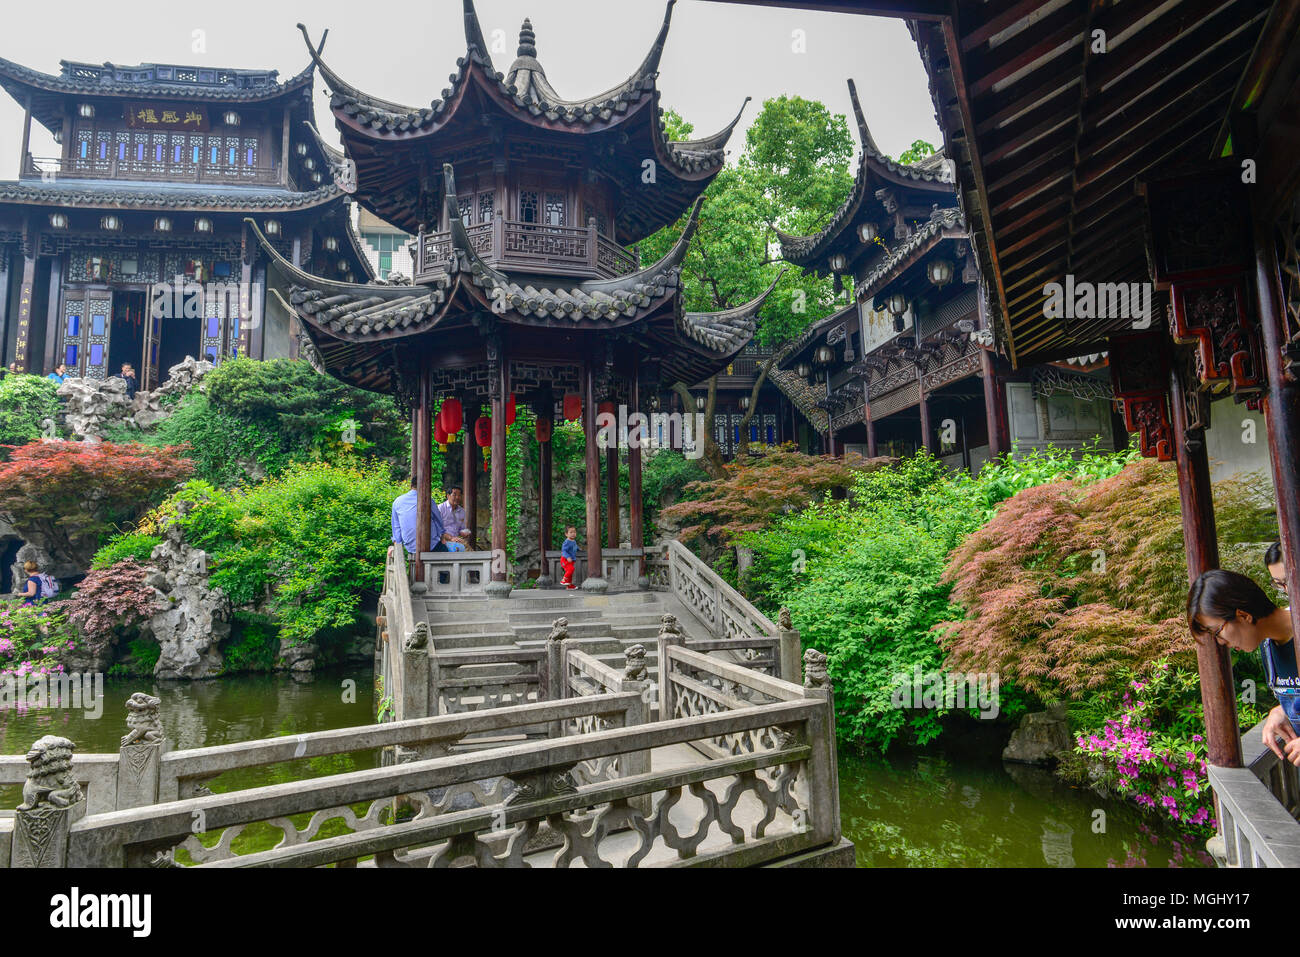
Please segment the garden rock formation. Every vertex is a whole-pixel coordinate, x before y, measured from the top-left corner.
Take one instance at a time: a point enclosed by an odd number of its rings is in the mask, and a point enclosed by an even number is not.
[[[130,401],[126,396],[126,381],[116,376],[105,379],[79,378],[69,378],[58,387],[57,394],[65,403],[65,423],[76,440],[96,442],[101,438],[104,427],[109,424],[119,423],[127,417]]]
[[[223,591],[210,585],[206,568],[206,553],[185,544],[180,526],[172,522],[163,529],[163,540],[152,552],[150,562],[154,569],[145,580],[158,594],[163,609],[142,626],[142,631],[153,636],[160,646],[160,655],[153,674],[160,679],[199,679],[217,677],[222,672],[223,658],[219,645],[230,635],[230,604]],[[190,506],[188,502],[179,502],[178,509],[183,516]]]
[[[1031,764],[1045,764],[1053,762],[1059,752],[1070,750],[1073,746],[1064,704],[1057,703],[1049,706],[1047,711],[1027,714],[1022,719],[1003,752],[1003,761]]]

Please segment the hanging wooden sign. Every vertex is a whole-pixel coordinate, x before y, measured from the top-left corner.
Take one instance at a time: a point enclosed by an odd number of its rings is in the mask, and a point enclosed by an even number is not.
[[[145,129],[207,132],[210,128],[210,119],[205,106],[192,104],[181,105],[177,104],[130,102],[125,106],[124,117],[129,127],[135,129]]]

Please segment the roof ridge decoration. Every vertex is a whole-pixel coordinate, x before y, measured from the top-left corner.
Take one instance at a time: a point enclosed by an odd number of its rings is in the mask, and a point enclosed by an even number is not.
[[[477,60],[495,74],[493,63],[489,47],[484,36],[473,0],[463,0],[464,24],[468,58]]]
[[[330,88],[332,94],[336,96],[341,94],[373,109],[387,113],[404,116],[412,115],[421,112],[415,108],[369,95],[345,81],[336,73],[326,65],[321,56],[329,31],[325,30],[318,45],[313,45],[306,27],[303,23],[297,23],[297,27],[301,32],[315,67],[319,69],[323,78]]]
[[[730,139],[742,117],[746,108],[753,98],[747,95],[739,110],[731,122],[721,130],[712,135],[691,140],[677,141],[670,141],[670,145],[677,151],[699,151],[710,152],[724,149],[726,144]]]
[[[326,143],[314,125],[308,121],[303,121],[328,163],[334,182],[341,191],[350,195],[355,194],[357,187],[357,174],[355,161],[343,152]]]
[[[941,162],[937,167],[930,157],[915,165],[896,162],[881,151],[869,129],[854,80],[849,77],[847,84],[861,146],[857,173],[849,195],[822,229],[814,234],[803,236],[776,231],[784,259],[805,268],[825,250],[826,245],[839,235],[847,221],[855,215],[867,197],[868,171],[872,168],[901,184],[911,180],[915,185],[942,184],[956,190],[949,165]]]

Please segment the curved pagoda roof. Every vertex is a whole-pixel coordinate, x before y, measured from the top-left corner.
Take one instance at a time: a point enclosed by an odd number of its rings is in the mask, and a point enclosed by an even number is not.
[[[867,221],[879,223],[888,218],[883,202],[876,194],[882,190],[895,190],[901,199],[914,199],[927,214],[935,202],[947,206],[955,201],[955,186],[940,152],[911,165],[896,162],[883,153],[876,144],[867,124],[853,80],[849,78],[848,86],[861,144],[861,152],[854,183],[849,195],[824,228],[810,236],[795,236],[778,232],[782,258],[802,268],[822,274],[830,272],[829,257],[842,252],[850,263],[862,251],[863,245],[857,235],[858,226]]]
[[[446,273],[421,286],[339,282],[316,277],[292,265],[264,238],[252,220],[248,221],[288,289],[288,307],[300,318],[325,371],[350,384],[377,392],[395,392],[399,352],[414,337],[439,330],[441,350],[458,341],[470,352],[482,342],[476,326],[486,314],[500,324],[537,329],[615,332],[636,342],[643,352],[661,357],[664,378],[694,383],[725,367],[753,337],[760,309],[776,285],[775,281],[761,296],[742,306],[715,313],[682,312],[678,293],[682,264],[695,233],[702,200],[697,200],[681,236],[661,260],[632,274],[614,279],[581,281],[557,279],[542,285],[535,277],[513,276],[482,261],[459,216],[454,171],[445,165],[443,198],[450,215],[452,252]]]
[[[442,201],[437,170],[443,164],[481,156],[488,125],[497,124],[518,132],[541,136],[561,150],[576,150],[580,167],[610,182],[620,195],[613,239],[627,246],[674,222],[720,171],[725,161],[725,146],[741,116],[714,135],[688,141],[670,141],[661,117],[657,76],[676,0],[669,0],[659,34],[638,67],[625,81],[602,93],[579,99],[566,99],[553,88],[537,55],[536,36],[530,20],[524,21],[516,60],[504,74],[495,67],[472,0],[463,0],[466,55],[458,59],[448,87],[426,107],[414,107],[375,97],[346,82],[326,64],[301,23],[306,44],[332,94],[331,105],[348,159],[355,163],[355,179],[341,182],[370,212],[412,234],[435,215]],[[642,183],[645,159],[656,160],[655,183]],[[335,175],[343,177],[352,172],[336,164]]]

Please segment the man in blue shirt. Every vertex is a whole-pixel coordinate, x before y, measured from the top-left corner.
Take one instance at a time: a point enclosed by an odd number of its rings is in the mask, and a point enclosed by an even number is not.
[[[61,384],[67,379],[67,366],[63,363],[59,363],[55,368],[53,372],[46,377],[57,384]]]
[[[394,501],[391,514],[392,540],[394,544],[399,543],[403,544],[408,554],[414,554],[416,547],[416,536],[418,509],[418,502],[414,476],[411,477],[411,490],[400,496]],[[431,500],[430,504],[431,552],[448,551],[446,543],[452,536],[445,532],[436,506]]]

